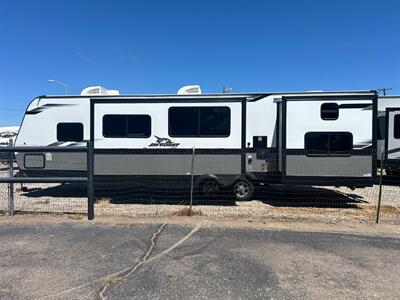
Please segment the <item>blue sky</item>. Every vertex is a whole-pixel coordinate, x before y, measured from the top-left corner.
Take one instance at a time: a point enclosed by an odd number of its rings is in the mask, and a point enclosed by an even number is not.
[[[358,1],[345,0],[315,1],[308,0],[258,1],[114,1],[42,0],[29,1],[11,0],[1,0],[0,5],[0,126],[19,124],[26,106],[34,96],[46,94],[63,94],[62,86],[47,83],[47,79],[57,79],[68,84],[70,93],[79,94],[82,89],[91,85],[100,85],[126,93],[174,93],[184,84],[200,84],[204,92],[221,92],[223,84],[233,88],[233,92],[268,91],[371,89],[382,87],[394,87],[393,93],[400,94],[400,0]]]

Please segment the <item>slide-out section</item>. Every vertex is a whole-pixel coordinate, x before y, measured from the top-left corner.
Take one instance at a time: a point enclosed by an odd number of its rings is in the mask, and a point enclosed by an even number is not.
[[[376,107],[373,98],[366,98],[322,96],[320,97],[284,97],[282,103],[282,156],[283,182],[287,183],[310,184],[316,185],[320,184],[357,186],[370,185],[376,176],[374,161],[376,152],[376,142],[374,142],[375,120]]]

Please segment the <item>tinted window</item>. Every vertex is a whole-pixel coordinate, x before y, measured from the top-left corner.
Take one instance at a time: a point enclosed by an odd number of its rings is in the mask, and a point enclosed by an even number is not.
[[[311,153],[315,151],[315,152],[320,151],[328,152],[329,150],[329,138],[328,134],[324,133],[307,133],[305,136],[305,147],[307,151]]]
[[[353,146],[353,137],[351,133],[347,133],[343,132],[344,133],[330,133],[330,152],[348,152],[352,150]]]
[[[57,140],[61,142],[75,141],[76,142],[83,141],[83,124],[81,123],[58,123],[57,126]]]
[[[230,132],[230,109],[226,107],[210,107],[206,108],[200,108],[200,135],[205,136],[229,136]]]
[[[175,107],[169,109],[169,117],[168,121],[169,129],[169,136],[195,136],[199,135],[199,121],[198,119],[199,109],[194,107]]]
[[[230,135],[230,111],[229,107],[173,107],[169,109],[169,135],[173,137],[226,137]]]
[[[150,137],[151,133],[151,119],[149,115],[103,115],[103,137],[120,138],[145,138]]]
[[[398,114],[394,116],[394,138],[396,139],[400,139],[400,114]]]
[[[339,107],[337,103],[325,103],[321,105],[321,118],[324,120],[334,120],[338,119],[339,113]]]
[[[127,116],[127,135],[130,137],[150,137],[151,135],[151,119],[149,115],[131,115]]]
[[[353,137],[351,133],[347,132],[310,132],[305,134],[305,147],[306,153],[310,155],[315,154],[342,154],[350,152],[353,148]]]

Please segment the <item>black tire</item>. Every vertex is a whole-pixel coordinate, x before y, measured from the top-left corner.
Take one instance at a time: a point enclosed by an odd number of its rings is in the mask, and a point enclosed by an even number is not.
[[[392,170],[388,169],[385,170],[387,176],[393,176],[394,174]]]
[[[249,181],[245,179],[241,179],[237,181],[232,185],[232,189],[236,200],[239,201],[250,201],[252,198],[254,194],[254,185]]]
[[[200,189],[203,195],[209,197],[217,196],[220,190],[220,186],[218,182],[214,180],[210,179],[211,180],[206,180],[200,183]]]
[[[385,172],[386,170],[386,175],[391,176],[399,176],[400,174],[400,169],[394,169],[390,168],[392,169],[386,169]]]

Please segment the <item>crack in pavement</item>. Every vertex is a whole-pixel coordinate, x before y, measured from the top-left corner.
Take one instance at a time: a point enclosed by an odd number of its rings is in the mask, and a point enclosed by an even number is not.
[[[126,273],[133,274],[129,271],[136,271],[140,267],[167,254],[179,246],[192,236],[195,232],[199,230],[202,224],[198,224],[197,226],[192,229],[189,233],[173,245],[167,249],[160,253],[150,258],[149,259],[149,255],[152,254],[148,251],[150,247],[142,257],[147,259],[143,261],[139,267],[137,264],[116,272],[100,278],[94,280],[88,283],[78,286],[73,287],[53,294],[38,298],[36,299],[47,299],[52,298],[70,293],[70,292],[78,290],[103,281],[112,278],[112,277],[117,278],[122,275],[126,278]],[[162,224],[155,232],[159,231],[162,225],[164,229],[167,224]],[[153,252],[154,245],[151,249]],[[152,238],[154,236],[153,232]],[[145,255],[149,252],[147,256]],[[151,241],[150,244],[151,246]]]
[[[123,276],[122,275],[121,280],[127,277],[136,271],[141,267],[144,265],[149,263],[167,254],[173,250],[178,247],[192,236],[195,232],[199,230],[202,224],[198,224],[197,226],[193,228],[190,232],[177,242],[167,249],[156,255],[150,258],[149,257],[151,253],[151,252],[147,251],[145,257],[143,257],[147,259],[142,260],[129,272]],[[100,294],[100,296],[102,300],[106,299],[106,297],[101,297],[105,294],[102,295],[103,290]],[[154,244],[153,249],[155,245],[156,244]],[[159,236],[158,234],[157,237]]]
[[[157,240],[163,230],[168,224],[162,224],[152,235],[149,241],[147,249],[136,265],[122,271],[118,272],[118,275],[112,274],[107,276],[107,280],[102,290],[100,291],[99,296],[101,300],[107,299],[107,295],[106,297],[105,294],[107,290],[112,284],[116,284],[117,282],[122,280],[138,270],[141,266],[147,262],[156,245]]]

